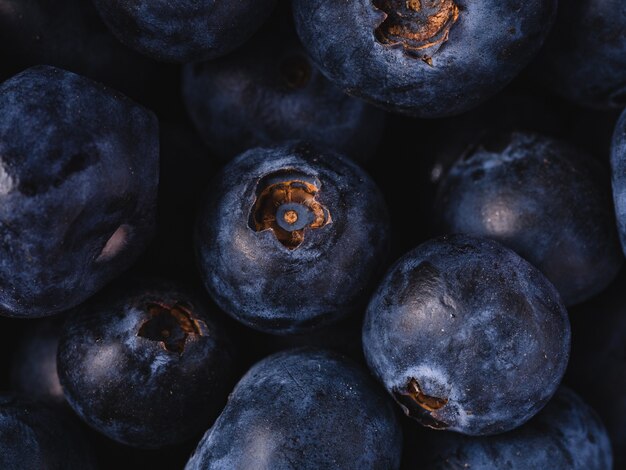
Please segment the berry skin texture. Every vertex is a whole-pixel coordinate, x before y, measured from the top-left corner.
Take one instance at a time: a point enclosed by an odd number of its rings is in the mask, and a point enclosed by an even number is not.
[[[428,118],[459,114],[476,106],[500,90],[526,66],[541,46],[551,26],[556,9],[556,0],[533,0],[522,2],[515,0],[410,0],[294,0],[293,7],[296,26],[301,39],[310,56],[328,78],[350,94],[363,98],[390,111]]]
[[[622,0],[578,0],[560,3],[554,28],[546,43],[535,72],[550,88],[570,101],[589,108],[606,109],[623,109],[626,105],[626,3]]]
[[[375,184],[363,170],[347,159],[332,153],[321,153],[303,144],[290,143],[278,147],[252,149],[229,163],[213,181],[210,194],[204,203],[196,226],[196,248],[201,274],[206,288],[222,309],[239,321],[257,330],[280,334],[300,333],[335,322],[360,309],[387,258],[389,227],[387,209],[381,194]]]
[[[520,428],[501,435],[476,438],[452,433],[432,433],[416,447],[415,457],[420,469],[429,470],[459,469],[464,468],[475,470],[508,469],[520,469],[589,470],[612,470],[611,444],[605,428],[597,414],[578,395],[568,388],[561,387],[552,399],[537,416]]]
[[[331,469],[356,470],[379,469],[394,470],[400,467],[402,432],[391,402],[364,369],[342,356],[322,350],[305,348],[280,352],[264,359],[251,368],[239,382],[230,396],[228,404],[212,428],[207,431],[185,469],[190,470],[225,470],[245,468],[286,470]]]
[[[0,85],[0,232],[0,314],[19,317],[35,317],[53,314],[79,304],[131,265],[141,253],[154,231],[158,177],[158,122],[153,114],[124,97],[90,80],[54,67],[38,66],[27,70]]]
[[[368,365],[408,416],[429,427],[454,431],[470,435],[489,435],[508,431],[525,423],[543,407],[557,389],[567,365],[570,343],[570,327],[567,313],[555,289],[538,270],[510,250],[493,241],[462,236],[449,236],[426,242],[404,256],[392,267],[369,303],[363,327],[363,346]]]
[[[93,0],[104,21],[119,40],[130,48],[161,61],[181,63],[212,59],[227,54],[247,41],[269,16],[277,0],[240,0],[236,1],[192,0]]]
[[[466,152],[452,167],[440,185],[435,208],[443,233],[463,233],[473,236],[491,238],[509,247],[538,268],[556,287],[566,305],[572,305],[588,299],[604,290],[618,273],[623,261],[618,240],[610,194],[608,190],[608,178],[591,156],[566,143],[535,134],[515,132],[491,141],[487,140]]]
[[[4,470],[88,470],[97,469],[90,447],[83,438],[82,431],[65,410],[26,401],[9,394],[0,394],[0,467]]]
[[[234,360],[230,341],[223,330],[210,318],[208,309],[201,300],[175,285],[152,281],[105,291],[81,307],[67,321],[59,343],[57,364],[59,376],[68,403],[87,424],[115,441],[131,446],[151,449],[182,442],[205,430],[219,414],[234,381],[232,377]]]
[[[192,121],[214,154],[225,160],[229,159],[250,148],[278,143],[288,140],[303,140],[335,150],[361,162],[367,160],[375,151],[382,135],[384,120],[384,112],[357,99],[348,96],[323,76],[308,57],[291,26],[274,20],[239,51],[218,60],[189,64],[185,67],[183,77],[183,96]]]
[[[611,148],[611,168],[613,197],[620,241],[624,254],[626,254],[626,111],[624,111],[618,121],[614,133]]]

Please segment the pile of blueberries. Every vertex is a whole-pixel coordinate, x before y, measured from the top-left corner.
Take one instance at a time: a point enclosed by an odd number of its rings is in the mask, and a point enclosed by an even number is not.
[[[626,111],[626,28],[626,2],[621,0],[448,0],[0,0],[0,470],[182,469],[193,470],[626,469],[626,272],[622,272],[626,241]]]

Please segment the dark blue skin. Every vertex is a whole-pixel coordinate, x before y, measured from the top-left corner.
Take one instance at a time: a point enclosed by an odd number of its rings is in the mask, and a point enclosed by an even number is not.
[[[270,15],[277,0],[239,0],[235,2],[210,0],[93,0],[104,21],[121,42],[141,53],[162,61],[183,63],[211,59],[225,55],[241,45],[253,35]]]
[[[278,147],[253,149],[232,160],[214,179],[198,219],[196,230],[196,250],[204,285],[221,308],[237,320],[257,330],[279,334],[301,333],[338,321],[361,307],[386,260],[388,249],[389,226],[387,210],[381,193],[365,172],[349,160],[334,153],[320,152],[304,144],[290,143]],[[293,224],[287,222],[290,210],[297,219]],[[278,190],[285,185],[293,189]]]
[[[211,312],[202,299],[175,285],[158,282],[125,283],[116,289],[105,291],[81,307],[66,322],[59,344],[57,365],[59,376],[67,401],[77,414],[94,429],[119,443],[142,448],[157,448],[185,441],[206,429],[218,415],[234,382],[234,356],[228,335],[212,318]]]
[[[605,109],[623,109],[626,105],[626,4],[621,0],[577,0],[560,2],[556,23],[543,51],[534,72],[557,93],[577,104],[592,108]]]
[[[611,148],[611,169],[613,197],[620,241],[624,254],[626,254],[626,111],[624,111],[617,123],[614,133]]]
[[[215,155],[223,159],[229,159],[250,148],[295,139],[308,141],[320,146],[330,148],[347,155],[358,161],[365,161],[375,152],[383,131],[384,113],[360,100],[349,97],[323,76],[307,56],[291,25],[279,19],[270,23],[245,46],[233,54],[219,60],[186,65],[183,76],[183,94],[188,111],[196,127]]]
[[[40,66],[29,69],[0,85],[0,241],[0,314],[19,317],[35,317],[53,314],[79,304],[131,265],[145,247],[154,231],[158,177],[158,124],[154,115],[121,95],[85,78],[53,67]]]
[[[402,434],[392,403],[364,369],[340,355],[319,349],[296,349],[274,354],[253,366],[239,382],[229,398],[228,404],[212,428],[207,431],[187,465],[185,470],[227,470],[234,469],[283,470],[355,469],[362,470],[393,470],[399,468],[402,442]]]
[[[571,362],[566,377],[566,382],[576,389],[597,411],[607,427],[613,447],[615,464],[615,469],[626,468],[626,393],[626,356],[623,351],[626,340],[626,271],[622,271],[612,286],[596,298],[584,304],[572,311],[572,329],[573,337]]]
[[[511,248],[542,271],[557,289],[566,305],[572,305],[590,298],[605,289],[619,271],[623,260],[615,226],[615,219],[608,187],[608,177],[590,156],[569,144],[533,133],[513,132],[488,139],[466,150],[441,181],[434,211],[443,233],[464,233],[474,236],[491,238]]]
[[[470,435],[491,435],[511,430],[525,423],[543,407],[558,387],[568,361],[570,341],[570,327],[567,313],[555,289],[539,271],[512,251],[493,241],[462,236],[449,236],[428,241],[401,258],[390,270],[370,302],[363,325],[363,344],[366,359],[370,368],[408,416],[429,427],[454,431]]]
[[[0,14],[0,82],[28,67],[42,64],[53,65],[96,80],[143,102],[151,96],[152,88],[156,88],[156,78],[162,79],[165,72],[164,67],[125,47],[111,34],[103,23],[91,1],[79,0],[3,0]],[[161,84],[159,88],[159,99],[163,96]]]
[[[63,392],[57,372],[57,350],[61,328],[60,322],[44,320],[37,324],[28,326],[24,336],[21,340],[14,356],[11,371],[11,381],[12,389],[21,396],[32,400],[54,404],[61,404],[65,402]]]
[[[556,0],[533,0],[522,2],[518,0],[353,0],[347,1],[325,0],[294,0],[293,5],[296,24],[301,39],[313,60],[328,78],[350,94],[361,97],[388,110],[425,118],[447,116],[461,113],[481,103],[501,89],[519,73],[538,51],[551,26],[556,9]]]
[[[84,439],[80,429],[70,416],[65,414],[64,410],[32,403],[8,394],[0,394],[0,468],[5,470],[90,470],[97,468],[90,448]]]
[[[612,470],[612,457],[610,440],[605,428],[597,414],[576,393],[565,387],[561,387],[553,398],[537,416],[523,426],[508,433],[480,438],[464,436],[454,433],[423,433],[418,440],[407,440],[406,448],[411,451],[412,463],[405,466],[406,470],[412,469],[429,470],[460,469],[484,470],[501,469],[517,470],[536,469],[569,470]]]

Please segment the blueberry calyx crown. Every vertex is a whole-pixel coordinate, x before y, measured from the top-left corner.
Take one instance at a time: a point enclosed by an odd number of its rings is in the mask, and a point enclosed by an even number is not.
[[[374,6],[388,15],[375,31],[376,38],[381,44],[390,45],[401,44],[407,54],[417,57],[432,65],[432,56],[448,39],[451,28],[458,19],[460,10],[453,0],[373,0]]]
[[[257,190],[257,198],[251,211],[249,226],[256,231],[272,230],[278,241],[287,248],[292,250],[298,248],[303,242],[306,229],[320,229],[331,222],[331,216],[327,208],[316,199],[319,192],[320,182],[316,179],[294,171],[282,171],[267,176],[260,181]]]
[[[427,395],[422,391],[418,381],[414,378],[410,378],[404,387],[394,387],[393,391],[393,395],[396,401],[400,404],[406,415],[416,420],[425,426],[435,429],[444,429],[448,427],[445,423],[437,419],[434,415],[439,410],[443,408],[448,402],[448,398],[441,398]]]
[[[174,352],[181,354],[184,350],[188,337],[194,335],[203,336],[202,322],[193,318],[193,316],[187,307],[178,303],[170,306],[154,302],[156,303],[148,303],[145,308],[150,316],[141,326],[137,335],[150,340],[160,342],[167,351]]]

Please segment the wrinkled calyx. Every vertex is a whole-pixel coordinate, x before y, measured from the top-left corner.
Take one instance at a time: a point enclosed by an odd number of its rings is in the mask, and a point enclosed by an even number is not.
[[[436,429],[445,429],[447,425],[435,417],[434,413],[444,407],[448,402],[448,398],[440,398],[427,395],[423,393],[416,379],[410,378],[404,387],[397,387],[393,389],[393,395],[397,402],[401,405],[408,416],[418,421],[424,425]]]
[[[199,323],[193,318],[191,313],[184,306],[177,304],[170,306],[155,303],[151,303],[145,306],[150,318],[142,324],[137,335],[153,341],[161,342],[167,351],[181,353],[185,350],[184,349],[187,338],[191,335],[202,335],[202,330]]]
[[[316,179],[294,172],[280,172],[261,179],[257,191],[257,198],[251,212],[250,227],[256,231],[272,230],[278,241],[290,249],[295,249],[304,242],[305,231],[309,229],[319,229],[332,221],[329,211],[316,199],[319,191],[319,183]]]
[[[431,57],[448,38],[451,28],[458,19],[460,10],[453,0],[373,0],[374,6],[384,12],[388,16],[379,26],[375,32],[377,40],[383,44],[390,45],[401,44],[406,52],[429,62]]]

